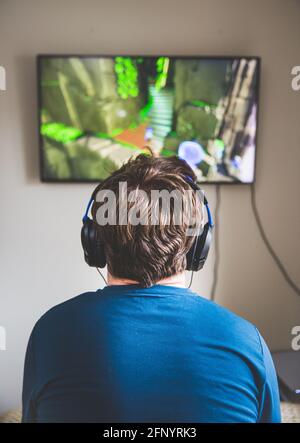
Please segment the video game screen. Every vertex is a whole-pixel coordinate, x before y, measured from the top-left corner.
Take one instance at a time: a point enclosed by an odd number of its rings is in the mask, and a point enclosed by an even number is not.
[[[250,183],[254,182],[257,122],[259,66],[257,57],[218,57],[118,56],[38,56],[39,120],[41,159],[41,178],[45,181],[102,181],[131,157],[149,151],[148,145],[156,155],[166,157],[176,155],[185,160],[193,168],[199,183]]]

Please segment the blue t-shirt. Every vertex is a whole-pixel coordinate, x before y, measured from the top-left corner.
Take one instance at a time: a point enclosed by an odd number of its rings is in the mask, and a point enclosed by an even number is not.
[[[145,289],[135,285],[109,286],[95,292],[84,293],[49,310],[35,325],[29,341],[25,362],[23,392],[23,422],[224,422],[280,422],[280,407],[277,380],[270,352],[255,326],[227,310],[187,289],[158,285]]]

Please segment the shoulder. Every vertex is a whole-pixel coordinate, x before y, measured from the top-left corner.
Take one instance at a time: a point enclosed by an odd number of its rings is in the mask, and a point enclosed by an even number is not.
[[[39,318],[34,327],[34,331],[39,333],[46,329],[48,333],[52,326],[58,329],[63,327],[67,327],[69,323],[72,323],[72,321],[76,320],[77,316],[80,315],[86,306],[88,306],[90,301],[94,299],[96,292],[87,292],[76,296],[54,306],[47,311]]]
[[[221,306],[214,302],[204,298],[195,293],[191,292],[191,298],[197,307],[195,310],[195,319],[199,324],[204,318],[204,323],[211,333],[219,337],[224,344],[228,344],[235,347],[241,351],[255,354],[258,359],[262,360],[262,348],[261,337],[256,326],[252,323],[244,318],[236,314],[227,308]]]
[[[225,307],[220,305],[215,302],[205,298],[194,292],[190,291],[189,290],[189,294],[192,301],[198,305],[204,315],[205,313],[214,317],[217,323],[221,324],[225,323],[229,325],[247,330],[251,333],[255,332],[255,335],[257,335],[256,328],[254,324]]]

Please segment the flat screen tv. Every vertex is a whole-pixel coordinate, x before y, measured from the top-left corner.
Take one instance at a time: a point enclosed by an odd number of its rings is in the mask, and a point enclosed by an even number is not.
[[[41,179],[45,181],[87,182],[102,181],[131,157],[147,151],[146,146],[151,147],[155,154],[166,157],[176,155],[186,160],[194,170],[200,183],[250,183],[254,182],[257,126],[259,67],[259,57],[219,57],[135,56],[39,55],[38,59],[38,88]]]

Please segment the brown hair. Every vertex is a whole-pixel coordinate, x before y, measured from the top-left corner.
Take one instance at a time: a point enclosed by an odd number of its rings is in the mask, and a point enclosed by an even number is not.
[[[111,275],[136,281],[143,287],[149,287],[160,280],[182,272],[186,269],[186,254],[193,242],[194,237],[186,235],[187,230],[191,225],[191,217],[183,216],[181,224],[175,224],[172,216],[167,223],[159,208],[158,210],[158,224],[132,225],[129,220],[127,225],[118,224],[118,217],[116,225],[108,224],[101,226],[97,225],[99,236],[104,245],[108,268]],[[140,155],[134,159],[131,159],[96,188],[95,193],[101,190],[112,190],[117,198],[117,214],[120,208],[119,182],[126,182],[128,192],[126,196],[121,195],[121,199],[126,198],[130,192],[143,191],[150,197],[151,191],[156,190],[178,191],[183,194],[191,189],[185,176],[189,176],[195,181],[195,174],[186,162],[174,156],[167,158]],[[200,215],[200,211],[193,196],[192,215],[194,221]],[[149,201],[139,201],[139,207],[141,211],[149,212]],[[93,220],[96,224],[96,213],[101,204],[95,200],[92,209]],[[170,209],[174,211],[174,201],[170,201]]]

